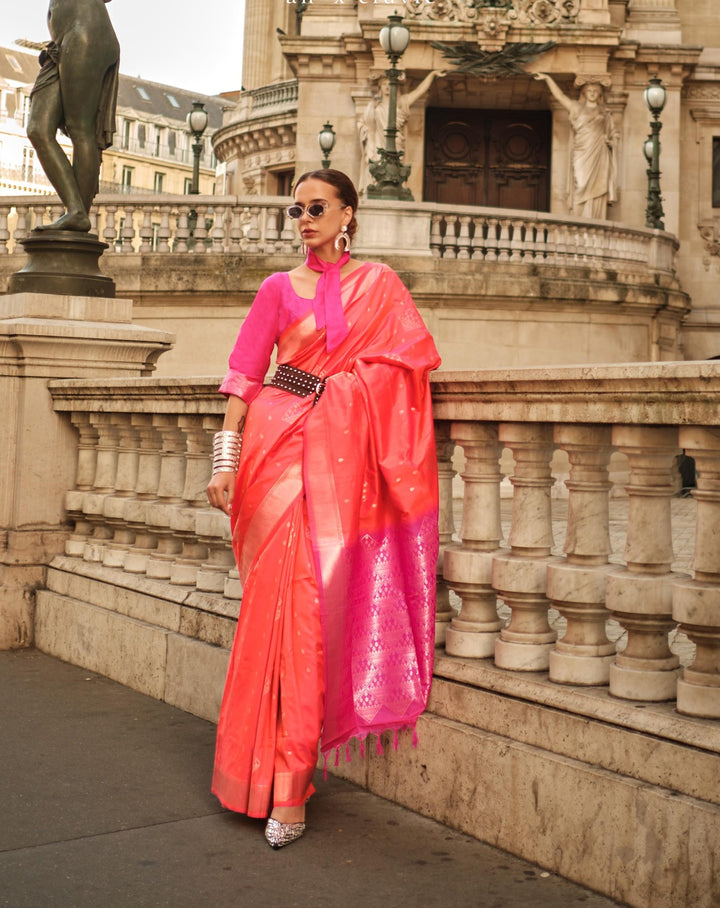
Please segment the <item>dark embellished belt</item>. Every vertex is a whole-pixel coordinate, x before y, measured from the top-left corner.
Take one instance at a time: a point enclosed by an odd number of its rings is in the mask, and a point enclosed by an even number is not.
[[[276,371],[271,380],[270,385],[301,397],[305,397],[311,394],[315,394],[314,406],[324,391],[326,379],[286,364],[277,365]]]

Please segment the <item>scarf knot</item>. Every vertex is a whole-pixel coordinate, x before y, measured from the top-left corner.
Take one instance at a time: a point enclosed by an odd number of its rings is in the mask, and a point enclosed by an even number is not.
[[[329,352],[338,346],[345,338],[349,332],[342,305],[341,290],[340,269],[350,258],[349,252],[345,252],[336,263],[331,263],[319,258],[312,250],[308,250],[305,264],[313,271],[320,272],[320,276],[313,301],[313,309],[317,330],[326,329],[326,348]]]

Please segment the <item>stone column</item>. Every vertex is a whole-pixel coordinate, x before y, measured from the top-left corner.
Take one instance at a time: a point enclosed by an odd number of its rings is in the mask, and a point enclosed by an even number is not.
[[[463,513],[460,544],[447,547],[444,558],[444,575],[450,588],[460,596],[462,603],[460,614],[453,618],[446,636],[446,650],[450,655],[480,658],[493,656],[498,633],[503,624],[497,613],[497,597],[492,585],[493,556],[498,550],[502,533],[500,522],[500,491],[501,473],[499,467],[501,448],[496,424],[458,422],[451,425],[451,437],[464,451],[466,463],[462,476],[464,484]]]
[[[492,585],[512,612],[509,625],[502,630],[495,648],[495,662],[499,667],[519,671],[543,671],[548,669],[550,652],[557,636],[548,624],[549,601],[546,596],[546,576],[548,565],[559,561],[549,555],[553,546],[550,491],[553,484],[550,465],[553,452],[552,426],[544,424],[506,423],[499,426],[499,440],[514,452],[515,468],[511,481],[514,488],[511,532],[509,538],[511,553],[493,556]]]
[[[555,427],[554,438],[557,445],[568,453],[570,464],[570,478],[566,483],[569,493],[567,535],[565,544],[566,564],[549,564],[547,574],[547,596],[567,621],[565,634],[550,654],[549,677],[554,682],[580,685],[602,685],[608,683],[610,667],[616,648],[608,639],[605,628],[609,613],[605,607],[605,589],[610,549],[609,530],[609,494],[608,466],[611,454],[611,428],[603,426],[560,425]]]
[[[437,599],[435,625],[435,646],[441,646],[445,644],[447,630],[454,613],[450,603],[448,585],[443,575],[444,555],[446,548],[451,544],[454,531],[453,502],[453,484],[454,472],[452,461],[455,444],[450,435],[450,424],[445,421],[435,421],[435,435],[438,466],[439,500],[439,546],[437,588]]]
[[[696,534],[694,560],[694,578],[675,582],[673,592],[673,617],[696,646],[696,656],[693,664],[685,668],[677,686],[677,710],[683,714],[720,719],[720,432],[718,428],[680,427],[679,444],[696,462],[697,487],[692,493],[697,502]]]
[[[678,453],[677,428],[671,427],[615,426],[612,433],[613,443],[628,457],[631,473],[628,494],[628,530],[625,556],[627,568],[611,572],[607,578],[606,605],[627,633],[626,649],[617,655],[610,669],[610,694],[632,700],[662,701],[675,699],[679,660],[669,649],[668,632],[676,626],[672,616],[672,582],[685,577],[670,571],[673,556],[670,501],[677,490],[675,458]]]

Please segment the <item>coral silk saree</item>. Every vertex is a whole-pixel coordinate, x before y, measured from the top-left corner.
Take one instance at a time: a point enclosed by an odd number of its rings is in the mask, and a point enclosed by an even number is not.
[[[228,808],[265,817],[273,805],[302,804],[313,790],[311,780],[317,757],[318,738],[324,754],[356,737],[413,727],[427,700],[431,683],[438,545],[437,476],[428,372],[440,364],[435,346],[405,287],[388,267],[368,262],[342,279],[342,299],[349,335],[330,353],[310,311],[287,328],[278,339],[278,360],[327,379],[322,396],[301,398],[271,386],[265,386],[248,409],[232,517],[233,545],[245,591],[220,716],[213,790]]]

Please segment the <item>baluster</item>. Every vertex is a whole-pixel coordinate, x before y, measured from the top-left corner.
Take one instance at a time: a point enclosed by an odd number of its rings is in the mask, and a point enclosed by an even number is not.
[[[261,237],[260,226],[260,216],[261,208],[254,206],[250,208],[250,220],[246,234],[247,240],[247,252],[255,253],[260,251],[260,241]]]
[[[142,224],[139,231],[140,241],[139,253],[147,253],[152,251],[153,230],[152,221],[153,209],[149,206],[145,206],[142,210]]]
[[[232,253],[237,253],[241,251],[241,242],[243,235],[242,217],[243,213],[243,207],[238,205],[232,207],[232,215],[231,224],[229,232],[229,251]]]
[[[98,235],[98,210],[94,207],[89,211],[90,225],[90,233],[93,234]]]
[[[149,557],[157,547],[158,537],[148,528],[148,509],[156,501],[160,475],[161,453],[161,436],[152,424],[153,417],[149,414],[131,414],[131,424],[137,433],[139,447],[137,481],[134,497],[128,500],[125,511],[128,522],[135,534],[134,545],[125,558],[124,571],[131,573],[145,573]]]
[[[173,527],[173,518],[178,505],[183,503],[182,495],[185,479],[185,441],[183,433],[177,423],[177,417],[171,414],[155,414],[152,418],[152,423],[161,436],[160,472],[157,489],[157,501],[147,505],[147,522],[150,529],[158,538],[157,547],[147,560],[146,575],[158,579],[169,580],[173,563],[182,550],[182,542]]]
[[[116,240],[115,215],[118,207],[114,205],[105,205],[106,219],[106,223],[103,232],[103,239],[109,246],[113,251]]]
[[[522,232],[525,227],[524,221],[515,218],[511,222],[512,237],[510,243],[510,262],[520,262],[524,259],[522,254],[524,247],[522,236]]]
[[[498,248],[498,218],[488,218],[487,223],[487,229],[486,248],[485,261],[498,261],[498,256],[497,250]]]
[[[442,215],[433,213],[431,221],[430,247],[432,256],[436,258],[442,257],[443,247],[443,238],[441,229]]]
[[[498,255],[497,260],[500,262],[506,262],[510,261],[510,256],[509,252],[510,244],[510,219],[503,218],[499,220],[500,232],[498,242]]]
[[[188,242],[190,235],[190,230],[188,224],[189,206],[183,203],[179,206],[173,248],[173,253],[184,253],[188,252]]]
[[[499,552],[502,533],[500,519],[500,484],[502,476],[499,466],[500,450],[497,425],[459,421],[451,425],[451,436],[464,451],[466,463],[462,476],[464,487],[461,544],[447,547],[444,558],[444,575],[449,586],[462,600],[461,612],[452,620],[446,636],[446,650],[450,655],[480,658],[493,656],[499,632],[504,623],[497,614],[497,596],[492,586],[493,556]]]
[[[16,224],[13,237],[17,245],[20,240],[25,239],[28,235],[28,221],[29,205],[18,205],[16,209]]]
[[[282,211],[274,208],[268,208],[265,212],[265,231],[264,235],[265,239],[264,249],[267,254],[271,254],[279,251],[279,242],[280,232],[278,228],[278,222],[282,215]]]
[[[567,621],[566,631],[550,654],[549,677],[554,682],[581,685],[606,685],[616,646],[607,639],[606,624],[609,614],[605,606],[605,591],[607,575],[611,568],[607,561],[610,551],[609,524],[609,490],[608,467],[612,450],[610,426],[561,425],[554,428],[554,442],[569,455],[570,477],[566,484],[569,492],[567,533],[565,545],[567,563],[549,564],[547,574],[547,596]]]
[[[525,224],[525,235],[523,245],[523,261],[528,262],[543,261],[542,249],[546,225],[539,221],[534,224],[531,222]]]
[[[45,203],[31,206],[31,210],[33,214],[33,229],[40,228],[44,223],[44,217],[47,210],[47,207]]]
[[[126,205],[124,209],[125,216],[122,229],[120,232],[121,245],[120,252],[122,253],[129,254],[134,252],[135,229],[133,220],[134,218],[134,210],[132,206]]]
[[[198,590],[223,594],[231,572],[236,564],[230,542],[231,537],[229,519],[224,513],[208,507],[204,489],[211,474],[211,460],[212,440],[214,433],[220,429],[222,424],[221,419],[215,416],[207,416],[202,419],[203,440],[200,449],[205,466],[202,478],[197,474],[199,480],[202,484],[202,494],[205,506],[197,510],[195,518],[195,526],[198,539],[206,548],[208,554],[205,562],[200,565],[196,574],[195,585]],[[241,594],[233,598],[240,598]]]
[[[450,603],[449,590],[443,576],[443,561],[445,548],[451,544],[454,531],[453,506],[453,481],[454,473],[452,458],[455,446],[449,435],[450,427],[447,421],[435,421],[435,437],[438,466],[439,508],[439,546],[435,627],[435,646],[444,645],[446,632],[454,611]]]
[[[171,234],[170,219],[172,208],[168,205],[162,205],[160,208],[160,226],[157,233],[157,252],[162,253],[168,253],[171,251],[170,240]]]
[[[485,245],[484,230],[487,224],[486,218],[480,217],[476,217],[472,219],[473,229],[473,234],[471,244],[471,259],[480,261],[483,260],[485,252]]]
[[[555,238],[556,236],[554,263],[564,264],[568,258],[568,238],[569,234],[567,224],[557,224],[555,230]]]
[[[695,579],[673,583],[673,617],[697,648],[694,662],[685,668],[677,686],[677,710],[683,714],[720,719],[720,547],[717,542],[720,532],[720,429],[713,427],[680,427],[679,445],[695,459],[697,488],[692,493],[697,503],[695,550],[693,565]]]
[[[465,260],[471,258],[471,241],[469,227],[471,219],[469,216],[461,216],[459,219],[460,228],[457,242],[458,248],[457,258]]]
[[[74,531],[65,543],[65,553],[72,557],[82,557],[93,527],[91,522],[85,517],[83,506],[85,496],[93,487],[96,470],[98,431],[91,423],[89,414],[84,412],[70,412],[70,420],[78,431],[77,460],[75,489],[68,491],[65,497],[65,505],[67,513],[74,520]]]
[[[8,244],[10,237],[10,233],[8,229],[8,220],[10,212],[9,206],[0,206],[0,255],[7,254],[9,253]]]
[[[457,242],[458,221],[456,217],[445,214],[444,218],[445,222],[445,229],[443,259],[456,259],[458,255]]]
[[[498,667],[522,671],[544,671],[549,667],[549,655],[556,637],[548,622],[549,601],[546,596],[546,576],[548,564],[561,562],[549,555],[553,545],[550,491],[554,481],[551,474],[552,445],[552,427],[544,424],[500,424],[499,439],[514,453],[515,467],[511,482],[514,488],[510,539],[511,554],[495,555],[493,562],[492,585],[511,610],[510,624],[502,630],[495,647],[495,661]]]
[[[113,538],[105,545],[102,560],[104,565],[108,567],[120,568],[124,566],[128,551],[132,548],[135,541],[135,533],[128,523],[127,509],[128,499],[134,495],[137,484],[139,464],[139,433],[131,423],[129,414],[119,414],[114,418],[118,431],[117,460],[114,494],[106,496],[103,512],[113,532]]]
[[[206,253],[208,250],[207,242],[208,232],[206,225],[206,218],[208,209],[208,205],[196,205],[197,218],[195,227],[193,233],[193,242],[192,251],[195,253]]]
[[[210,443],[202,415],[179,415],[176,420],[184,439],[184,482],[182,496],[186,506],[175,508],[172,513],[170,525],[174,532],[179,535],[182,543],[182,551],[172,566],[169,579],[171,584],[184,585],[195,585],[198,571],[202,563],[208,556],[208,546],[197,537],[196,526],[199,508],[207,504],[206,487],[211,475]]]
[[[222,253],[229,249],[229,232],[230,214],[229,209],[223,206],[221,207],[216,205],[213,210],[213,226],[210,233],[212,253]]]
[[[287,217],[283,211],[280,215],[283,226],[280,236],[281,243],[279,247],[279,251],[284,254],[292,254],[295,248],[296,236],[296,232],[292,223],[291,219]]]
[[[98,433],[97,448],[97,456],[93,489],[84,495],[83,510],[93,526],[92,537],[87,541],[83,554],[83,560],[91,562],[102,562],[105,551],[105,543],[111,539],[113,534],[105,519],[105,504],[107,496],[113,493],[117,470],[119,433],[112,414],[102,413],[92,413],[89,418]]]
[[[669,650],[668,633],[676,625],[672,619],[672,582],[687,577],[670,571],[673,558],[670,502],[678,487],[675,458],[679,451],[677,444],[677,428],[670,427],[615,426],[612,434],[613,444],[628,457],[631,473],[628,488],[628,526],[625,569],[614,571],[607,576],[606,604],[627,634],[627,644],[624,652],[617,654],[610,670],[610,693],[624,699],[658,701],[675,698],[679,659]]]

